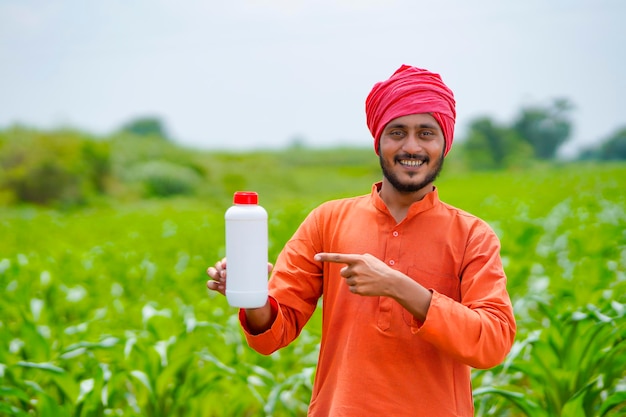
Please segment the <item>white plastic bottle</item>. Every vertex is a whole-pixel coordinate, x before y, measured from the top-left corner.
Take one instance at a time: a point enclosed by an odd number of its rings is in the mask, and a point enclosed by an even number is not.
[[[258,194],[254,192],[235,192],[233,200],[234,204],[225,212],[227,273],[226,288],[226,296],[230,306],[242,308],[258,308],[266,304],[268,296],[268,238],[267,213],[265,209],[258,204]]]

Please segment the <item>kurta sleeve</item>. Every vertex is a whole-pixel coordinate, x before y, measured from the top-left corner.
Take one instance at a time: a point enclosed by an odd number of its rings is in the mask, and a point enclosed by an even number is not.
[[[323,284],[321,265],[313,259],[314,255],[321,251],[321,236],[319,232],[317,215],[315,209],[303,222],[292,237],[287,243],[279,255],[268,284],[271,305],[276,311],[276,318],[269,329],[263,333],[254,335],[249,332],[245,320],[245,313],[240,312],[239,318],[247,341],[250,347],[262,354],[270,354],[292,342],[298,336],[313,313],[322,294]]]
[[[424,323],[413,319],[412,331],[432,344],[455,357],[460,361],[472,367],[484,369],[492,367],[502,362],[510,350],[514,340],[516,327],[511,301],[506,288],[506,279],[500,256],[500,244],[496,235],[487,224],[481,224],[469,237],[460,273],[461,287],[461,303],[433,290],[432,300]]]

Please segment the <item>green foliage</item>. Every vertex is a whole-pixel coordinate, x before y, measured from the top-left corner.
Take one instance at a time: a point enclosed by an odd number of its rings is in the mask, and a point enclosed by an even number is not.
[[[466,139],[462,144],[465,158],[470,169],[479,170],[490,170],[501,169],[519,166],[527,166],[533,155],[532,147],[521,139],[514,130],[506,127],[497,125],[490,118],[480,118],[473,121],[470,126],[468,135]]]
[[[5,202],[17,201],[39,204],[57,204],[65,206],[72,206],[86,203],[90,197],[104,192],[110,172],[109,152],[108,143],[99,141],[74,131],[39,132],[18,127],[3,131],[0,152],[0,195]]]
[[[557,99],[549,106],[531,106],[523,108],[510,126],[498,124],[488,117],[475,118],[470,125],[467,137],[460,143],[464,158],[468,167],[473,170],[487,170],[526,167],[535,159],[544,160],[554,159],[559,148],[569,139],[572,129],[572,122],[568,118],[573,105],[565,99]]]
[[[299,345],[271,357],[262,357],[247,348],[236,323],[235,310],[227,306],[223,298],[203,290],[207,265],[223,254],[223,212],[200,205],[152,205],[130,206],[117,211],[101,209],[62,215],[57,212],[28,209],[5,211],[0,218],[0,233],[7,237],[0,245],[0,287],[6,292],[0,304],[3,314],[0,335],[0,400],[6,415],[81,416],[116,414],[150,416],[188,415],[192,416],[261,415],[292,416],[306,408],[318,339],[305,332]],[[281,219],[280,215],[271,221],[280,229]],[[309,370],[293,374],[295,368]]]
[[[626,159],[626,127],[623,127],[608,138],[605,143],[601,147],[602,155],[603,159],[608,160],[622,160]]]
[[[539,300],[536,305],[543,314],[542,327],[519,339],[504,365],[492,370],[489,378],[483,377],[483,386],[475,390],[477,401],[480,405],[495,404],[493,396],[500,396],[508,401],[502,405],[512,403],[528,417],[573,416],[599,416],[622,415],[626,410],[624,383],[626,364],[626,306],[616,301],[611,301],[606,312],[602,312],[595,305],[587,305],[573,312],[557,314],[557,309]]]
[[[120,133],[125,133],[131,136],[150,137],[162,140],[168,140],[169,137],[164,124],[159,117],[143,117],[132,120],[121,127]]]
[[[259,355],[247,347],[238,326],[236,312],[222,297],[205,290],[206,268],[224,255],[224,211],[233,196],[221,186],[217,197],[140,201],[67,212],[31,207],[0,208],[0,312],[0,416],[91,416],[114,415],[145,416],[304,416],[310,398],[321,330],[318,310],[294,344],[268,357]],[[620,180],[626,173],[625,165],[576,164],[569,166],[540,166],[529,170],[456,174],[445,169],[438,183],[442,199],[485,218],[500,235],[504,262],[519,329],[514,349],[501,366],[473,373],[477,416],[622,416],[626,411],[625,315],[626,303],[626,203]],[[257,190],[270,216],[270,259],[274,259],[309,209],[330,198],[367,193],[379,175],[375,154],[369,149],[356,151],[330,150],[285,155],[266,153],[215,158],[215,173],[238,172],[248,189]]]
[[[115,182],[109,190],[111,196],[124,201],[141,199],[147,197],[196,196],[214,195],[216,191],[216,185],[211,182],[211,178],[207,154],[182,148],[173,143],[167,142],[151,137],[130,137],[125,134],[119,134],[110,139],[112,162],[112,171]]]
[[[219,183],[222,188],[222,196],[231,200],[233,192],[246,188],[258,191],[262,199],[280,200],[282,204],[290,205],[294,203],[294,196],[304,196],[304,202],[310,199],[317,202],[326,197],[337,198],[348,195],[356,187],[368,191],[374,181],[380,180],[380,170],[378,158],[372,148],[337,148],[300,151],[288,150],[275,152],[227,153],[211,153],[207,155],[206,162],[216,173],[220,173],[220,179],[213,184]]]
[[[109,202],[126,202],[155,197],[164,198],[181,196],[198,197],[217,202],[232,195],[234,191],[253,188],[262,191],[276,192],[274,184],[280,183],[285,194],[303,191],[301,176],[291,176],[288,170],[296,168],[320,179],[319,184],[339,190],[333,197],[343,197],[344,178],[369,183],[379,176],[378,162],[370,147],[356,148],[309,149],[297,141],[285,149],[273,152],[251,151],[246,153],[205,151],[183,148],[168,140],[164,125],[157,116],[134,119],[109,137],[97,139],[72,131],[43,132],[16,127],[0,131],[0,205],[31,203],[60,207]],[[481,170],[525,169],[538,162],[536,158],[552,158],[559,146],[568,139],[571,126],[568,116],[571,106],[567,100],[557,100],[549,107],[536,106],[525,108],[512,126],[501,125],[486,117],[476,119],[471,124],[466,141],[460,140],[446,160],[446,171],[462,172]],[[601,147],[587,152],[587,159],[619,159],[622,153],[624,131],[619,131]],[[342,177],[339,181],[329,176],[332,171],[325,168],[339,165]]]
[[[626,160],[626,127],[622,127],[616,131],[607,138],[598,146],[583,150],[580,155],[580,159],[585,160],[605,160],[609,161],[614,160]]]
[[[623,168],[578,164],[578,172],[573,167],[542,169],[524,178],[508,174],[492,182],[499,198],[489,200],[489,210],[499,214],[493,225],[502,237],[502,253],[519,329],[514,348],[504,364],[491,370],[474,372],[474,383],[478,415],[513,416],[621,416],[625,412],[623,400],[626,390],[626,318],[624,314],[626,302],[626,237],[624,233],[626,222],[624,194],[618,191],[621,186],[617,176]],[[519,192],[534,183],[535,191],[531,194]]]
[[[559,147],[566,142],[570,135],[572,130],[572,124],[569,118],[569,113],[572,109],[572,105],[567,99],[558,99],[553,102],[551,106],[544,107],[540,106],[531,106],[523,108],[513,124],[513,128],[523,140],[527,141],[533,147],[535,156],[540,159],[553,159]]]
[[[201,176],[191,168],[165,161],[160,161],[156,160],[137,164],[128,169],[126,173],[126,177],[127,181],[140,183],[144,188],[144,196],[149,197],[168,197],[176,195],[193,195],[198,187],[202,180]]]

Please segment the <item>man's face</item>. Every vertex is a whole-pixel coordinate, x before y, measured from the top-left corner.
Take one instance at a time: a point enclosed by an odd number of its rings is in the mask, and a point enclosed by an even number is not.
[[[397,191],[404,193],[411,193],[419,191],[431,185],[442,169],[445,144],[444,135],[439,125],[431,114],[414,114],[397,118],[388,123],[383,130],[380,142],[379,157],[384,177]]]

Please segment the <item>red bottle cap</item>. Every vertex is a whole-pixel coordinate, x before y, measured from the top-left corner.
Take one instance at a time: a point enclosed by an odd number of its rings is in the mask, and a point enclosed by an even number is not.
[[[244,191],[238,191],[234,193],[233,204],[254,205],[258,204],[258,195],[256,192]]]

